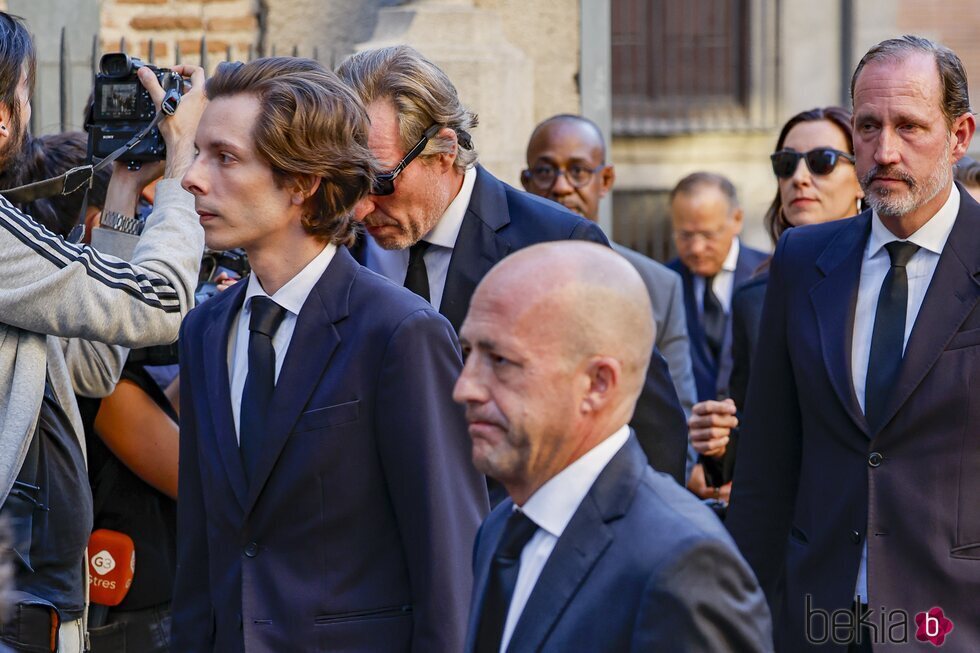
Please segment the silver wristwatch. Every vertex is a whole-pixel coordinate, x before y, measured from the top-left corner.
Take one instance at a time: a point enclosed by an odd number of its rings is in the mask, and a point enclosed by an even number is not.
[[[100,227],[135,235],[140,235],[145,225],[145,220],[124,215],[114,211],[103,211],[100,223]]]

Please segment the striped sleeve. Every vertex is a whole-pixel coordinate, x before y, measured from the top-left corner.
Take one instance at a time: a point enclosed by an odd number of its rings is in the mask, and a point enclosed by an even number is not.
[[[4,198],[0,197],[0,226],[19,241],[58,268],[64,268],[73,263],[78,263],[84,267],[88,276],[110,288],[121,290],[150,306],[171,313],[181,311],[178,294],[172,284],[164,278],[136,271],[131,265],[121,260],[105,257],[92,248],[71,244],[49,231],[19,211]]]
[[[194,209],[194,198],[174,179],[163,179],[157,184],[156,203],[132,256],[131,263],[86,247],[68,243],[50,232],[2,198],[0,205],[0,321],[26,331],[66,338],[79,338],[134,348],[174,342],[182,317],[192,307],[203,245],[203,232]]]

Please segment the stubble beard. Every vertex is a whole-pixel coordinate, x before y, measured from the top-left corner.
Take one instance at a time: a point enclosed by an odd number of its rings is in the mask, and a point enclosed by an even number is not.
[[[875,165],[860,180],[868,203],[879,216],[898,219],[910,214],[936,197],[940,191],[950,183],[952,175],[952,166],[948,163],[951,152],[951,145],[948,140],[941,157],[930,176],[922,184],[906,171]],[[872,184],[876,176],[885,176],[900,179],[909,187],[906,193],[896,192],[886,188],[873,188]]]
[[[10,127],[17,134],[16,138],[0,151],[0,173],[6,179],[19,179],[24,170],[26,163],[27,130],[21,124],[19,117],[13,117]]]

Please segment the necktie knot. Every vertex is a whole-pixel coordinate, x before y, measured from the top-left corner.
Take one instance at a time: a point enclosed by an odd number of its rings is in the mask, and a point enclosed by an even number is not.
[[[892,267],[906,267],[911,258],[921,247],[908,241],[893,241],[885,245],[890,257]]]
[[[261,333],[272,338],[286,315],[286,310],[270,298],[260,296],[252,297],[250,309],[251,311],[249,326],[250,331]]]
[[[409,252],[410,256],[408,265],[417,264],[422,261],[424,255],[431,245],[432,244],[423,240],[420,240],[411,246]]]
[[[520,510],[514,510],[509,517],[496,552],[497,559],[518,560],[524,547],[538,529],[537,525]]]

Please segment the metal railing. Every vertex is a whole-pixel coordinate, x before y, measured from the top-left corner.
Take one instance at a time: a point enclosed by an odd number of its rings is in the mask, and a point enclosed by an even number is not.
[[[58,73],[58,123],[61,133],[78,127],[77,119],[82,115],[82,107],[77,105],[79,100],[73,94],[71,69],[73,65],[66,32],[66,28],[62,27],[59,40]],[[228,45],[223,59],[216,58],[214,52],[209,49],[207,34],[201,36],[196,51],[182,51],[180,40],[174,39],[172,64],[188,63],[192,61],[211,71],[221,61],[236,60],[232,46]],[[102,53],[98,35],[93,35],[89,63],[93,80]],[[159,42],[151,38],[146,43],[146,63],[159,65],[157,54]],[[327,62],[321,60],[318,48],[314,47],[308,55],[304,54],[332,69],[335,63],[336,52],[330,50]],[[32,134],[40,135],[43,130],[41,112],[36,110],[32,113],[30,129]],[[250,44],[245,53],[247,61],[251,61],[261,54],[256,46]],[[130,52],[130,44],[124,37],[119,40],[118,52]],[[300,49],[296,44],[286,50],[293,56],[300,56]],[[45,73],[39,66],[37,84],[39,88]],[[270,54],[275,57],[278,49],[276,45],[271,45]]]

